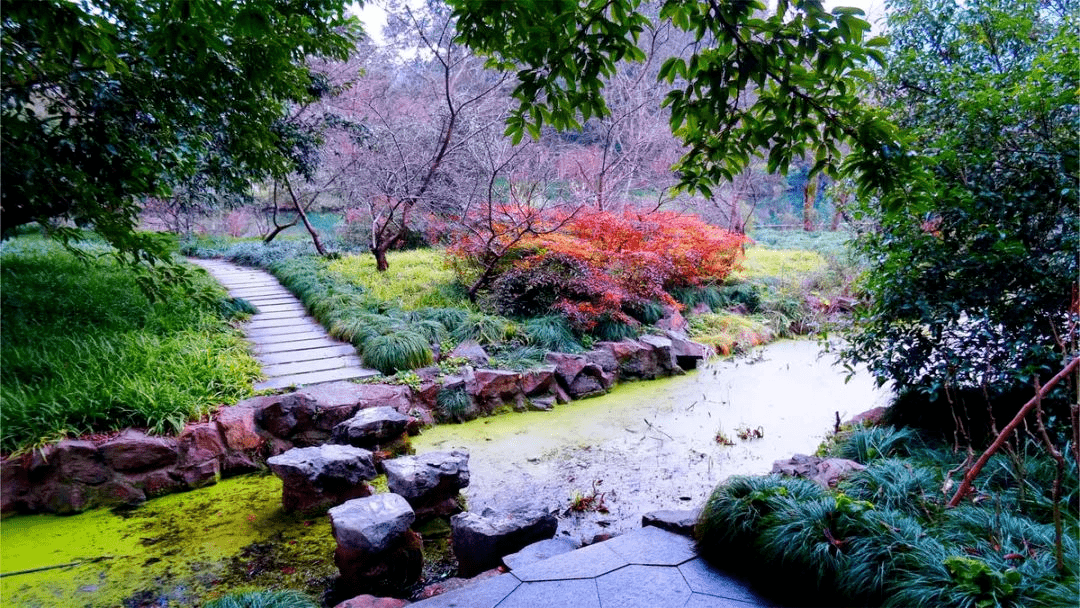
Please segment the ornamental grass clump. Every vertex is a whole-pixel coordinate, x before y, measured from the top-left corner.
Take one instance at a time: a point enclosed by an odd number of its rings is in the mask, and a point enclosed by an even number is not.
[[[697,530],[699,552],[710,561],[741,570],[751,576],[767,572],[771,581],[780,576],[791,583],[792,600],[830,605],[906,607],[921,606],[968,608],[1077,605],[1079,558],[1077,508],[1071,502],[1078,491],[1075,472],[1066,477],[1062,568],[1058,569],[1055,553],[1056,536],[1050,509],[1045,505],[1055,472],[1032,462],[1050,460],[1030,447],[1016,446],[1012,459],[1001,458],[976,480],[977,493],[963,506],[947,509],[948,476],[965,458],[945,446],[928,445],[904,429],[874,428],[852,431],[834,448],[834,453],[858,456],[867,467],[828,491],[804,480],[778,477],[734,478],[717,487],[705,505]],[[1069,455],[1068,465],[1073,472],[1077,465]]]
[[[365,364],[387,375],[393,374],[399,371],[415,369],[430,365],[433,361],[433,355],[429,344],[423,336],[412,331],[402,330],[371,337],[364,341],[361,351],[361,355]]]

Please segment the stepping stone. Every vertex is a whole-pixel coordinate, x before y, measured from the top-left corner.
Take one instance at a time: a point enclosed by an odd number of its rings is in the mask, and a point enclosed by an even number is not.
[[[370,497],[351,500],[329,511],[333,535],[337,544],[334,560],[342,576],[337,585],[338,590],[384,594],[400,593],[418,581],[423,568],[422,541],[409,527],[416,517],[405,499],[395,494],[379,494]]]
[[[322,446],[291,449],[279,455],[269,458],[267,462],[274,474],[283,480],[282,504],[286,511],[311,511],[341,504],[351,499],[369,496],[372,490],[365,482],[377,477],[373,456],[370,451],[350,446],[327,444]]]
[[[556,516],[545,509],[526,508],[500,512],[488,508],[479,513],[467,512],[454,515],[451,519],[453,551],[459,562],[459,576],[468,577],[498,566],[503,556],[519,551],[526,546],[535,542],[553,537],[557,528]]]
[[[387,476],[388,490],[404,497],[416,511],[418,519],[426,520],[433,517],[448,517],[462,511],[458,496],[461,490],[469,485],[470,475],[468,466],[469,454],[465,451],[427,453],[419,456],[404,456],[382,462],[382,466]]]

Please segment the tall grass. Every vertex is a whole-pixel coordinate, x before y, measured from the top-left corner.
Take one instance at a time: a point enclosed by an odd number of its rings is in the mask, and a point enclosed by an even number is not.
[[[130,271],[116,263],[101,247],[89,245],[85,262],[55,244],[35,237],[21,237],[5,244],[0,260],[0,311],[3,323],[3,340],[0,346],[0,447],[7,452],[59,437],[136,426],[163,433],[179,430],[190,419],[202,417],[218,405],[246,397],[260,372],[239,332],[229,325],[228,317],[245,313],[243,305],[227,304],[221,289],[200,270],[193,288],[210,297],[192,298],[180,290],[166,292],[166,298],[152,304],[138,287]]]
[[[374,298],[391,303],[404,310],[411,310],[427,307],[444,308],[449,307],[472,308],[463,289],[459,286],[453,271],[446,265],[442,250],[426,249],[388,252],[389,269],[384,272],[377,272],[373,255],[348,255],[329,262],[326,267],[327,271],[348,282],[360,287]]]
[[[977,479],[978,495],[962,507],[945,509],[946,494],[942,490],[947,473],[964,459],[946,446],[929,445],[912,437],[909,431],[880,428],[853,430],[833,451],[860,458],[868,468],[841,482],[836,490],[824,490],[806,482],[777,476],[732,479],[717,487],[705,506],[698,528],[699,549],[704,556],[728,566],[800,583],[799,602],[820,602],[826,605],[980,607],[1077,606],[1080,565],[1076,495],[1076,463],[1069,457],[1065,506],[1064,570],[1056,570],[1054,524],[1043,502],[1046,491],[1017,493],[1018,476],[989,471]],[[1051,487],[1055,475],[1050,468],[1025,465],[1026,483],[1039,488]],[[1031,454],[1029,461],[1049,461],[1048,456]]]

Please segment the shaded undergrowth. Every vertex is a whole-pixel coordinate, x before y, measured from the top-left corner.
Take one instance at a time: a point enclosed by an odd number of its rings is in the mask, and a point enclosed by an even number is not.
[[[3,323],[3,341],[0,347],[1,448],[8,452],[58,438],[136,426],[158,433],[176,432],[189,420],[205,416],[215,407],[247,397],[260,368],[250,356],[240,333],[229,325],[229,319],[246,313],[243,303],[226,299],[223,290],[202,272],[196,272],[194,282],[185,289],[164,289],[159,300],[152,303],[138,285],[131,269],[116,262],[106,246],[90,244],[81,247],[83,260],[56,244],[34,236],[23,236],[6,243],[0,256],[0,307]]]
[[[783,579],[800,594],[786,599],[826,606],[953,607],[995,607],[1064,606],[1078,604],[1077,578],[1080,555],[1077,542],[1078,484],[1076,462],[1069,462],[1063,506],[1066,533],[1062,536],[1063,569],[1057,570],[1051,493],[1054,467],[1036,446],[1020,445],[1007,456],[996,456],[976,482],[977,494],[962,507],[947,509],[948,472],[965,459],[944,446],[922,442],[912,431],[874,428],[857,430],[834,445],[834,453],[861,461],[867,468],[842,482],[836,490],[826,490],[807,480],[777,476],[733,478],[718,487],[707,502],[698,529],[698,550],[713,562],[758,577],[767,572],[770,580]]]

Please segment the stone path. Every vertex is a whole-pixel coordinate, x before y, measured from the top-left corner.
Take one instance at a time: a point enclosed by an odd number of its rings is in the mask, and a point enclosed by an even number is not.
[[[271,275],[261,270],[246,268],[218,260],[190,259],[191,262],[204,268],[226,288],[231,297],[242,298],[254,304],[259,310],[244,326],[245,335],[251,343],[254,356],[260,363],[267,379],[254,385],[255,390],[283,388],[378,375],[377,371],[364,368],[353,346],[330,337],[319,323],[307,313],[302,303],[289,292]]]
[[[642,528],[612,539],[524,566],[502,575],[410,605],[414,608],[544,608],[562,607],[585,608],[760,608],[770,605],[741,581],[714,569],[697,556],[690,539],[652,526]]]

